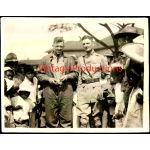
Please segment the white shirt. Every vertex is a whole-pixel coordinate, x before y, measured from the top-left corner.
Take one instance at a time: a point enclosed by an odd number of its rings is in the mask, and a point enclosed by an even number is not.
[[[29,97],[34,104],[36,102],[37,88],[37,83],[38,81],[36,77],[33,77],[33,84],[26,76],[24,80],[21,84],[20,83],[19,90],[25,90],[30,92],[30,93]]]
[[[19,105],[23,108],[22,109],[16,110],[13,111],[13,114],[14,120],[19,121],[25,120],[29,119],[29,117],[28,113],[31,112],[31,108],[29,103],[27,103],[29,102],[23,99],[19,96],[17,96],[12,98],[11,97],[12,105],[15,107]]]

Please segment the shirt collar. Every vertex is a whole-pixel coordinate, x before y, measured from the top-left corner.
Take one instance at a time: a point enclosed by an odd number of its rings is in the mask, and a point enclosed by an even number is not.
[[[90,55],[85,54],[86,57],[88,57],[95,54],[95,51],[93,49]]]

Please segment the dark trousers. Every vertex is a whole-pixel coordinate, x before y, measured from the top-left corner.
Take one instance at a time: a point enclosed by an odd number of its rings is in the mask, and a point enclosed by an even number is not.
[[[46,120],[46,124],[48,127],[55,128],[61,127],[64,128],[71,128],[72,126],[72,115],[73,97],[73,89],[71,84],[67,82],[60,87],[50,86],[46,86],[44,90],[43,91],[43,95],[45,99],[45,103],[44,101],[45,106]]]
[[[35,128],[37,123],[35,122],[37,121],[36,114],[36,109],[34,108],[30,114],[29,125],[30,128]]]

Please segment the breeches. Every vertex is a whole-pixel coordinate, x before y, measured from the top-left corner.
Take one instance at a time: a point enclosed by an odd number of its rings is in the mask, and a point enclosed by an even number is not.
[[[77,112],[79,117],[80,115],[80,121],[81,127],[85,127],[86,128],[88,126],[89,122],[89,116],[91,116],[94,122],[94,127],[100,127],[101,125],[101,119],[100,112],[102,112],[101,109],[102,111],[102,107],[100,103],[98,102],[100,101],[98,101],[94,103],[90,103],[79,105],[77,107]]]

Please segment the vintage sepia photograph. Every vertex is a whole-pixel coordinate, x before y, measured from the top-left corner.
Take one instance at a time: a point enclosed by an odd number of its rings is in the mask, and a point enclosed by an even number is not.
[[[58,133],[142,133],[149,132],[149,63],[149,29],[148,18],[144,17],[1,17],[0,23],[1,27],[1,131],[5,133],[7,132],[12,133]]]

